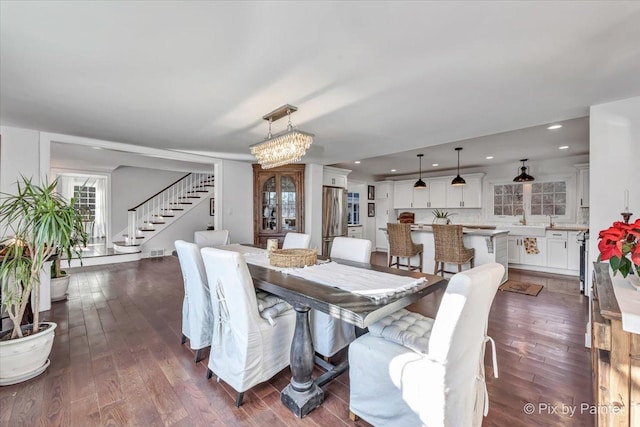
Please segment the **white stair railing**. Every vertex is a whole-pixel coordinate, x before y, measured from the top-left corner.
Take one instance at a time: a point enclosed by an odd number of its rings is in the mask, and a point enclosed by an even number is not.
[[[208,193],[207,187],[214,186],[214,175],[210,173],[190,173],[173,183],[136,206],[128,210],[127,234],[125,238],[125,245],[130,246],[137,245],[136,241],[142,236],[143,231],[151,231],[156,230],[156,225],[165,224],[165,218],[171,217],[191,204],[199,198],[198,193]]]

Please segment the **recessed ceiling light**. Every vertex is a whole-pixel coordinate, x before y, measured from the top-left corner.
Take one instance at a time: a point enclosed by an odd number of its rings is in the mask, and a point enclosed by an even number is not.
[[[432,164],[433,167],[436,167],[440,165],[437,163]]]
[[[360,164],[362,162],[358,160],[353,162],[356,164]]]
[[[563,127],[561,124],[554,124],[556,125],[552,125],[547,128],[549,130],[554,130],[559,129]]]
[[[396,172],[398,170],[394,169],[389,170],[392,172]]]
[[[491,156],[486,156],[486,159],[489,160],[493,159],[495,157]]]
[[[569,146],[567,145],[562,146],[558,147],[560,150],[564,150],[569,148]]]

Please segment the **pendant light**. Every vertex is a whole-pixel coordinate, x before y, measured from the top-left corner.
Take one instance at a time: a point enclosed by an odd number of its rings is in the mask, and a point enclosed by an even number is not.
[[[523,164],[520,169],[521,173],[512,180],[515,182],[530,182],[535,180],[535,178],[527,173],[527,169],[529,169],[525,166],[525,162],[529,160],[527,159],[522,159],[520,160]]]
[[[419,178],[414,185],[414,188],[421,189],[425,189],[427,186],[425,182],[421,179],[421,163],[422,157],[425,155],[421,154],[417,154],[417,156],[419,159]]]
[[[458,157],[457,176],[452,180],[451,185],[456,186],[461,186],[466,184],[466,182],[460,175],[460,151],[464,148],[460,147],[458,147],[454,149],[458,152]]]

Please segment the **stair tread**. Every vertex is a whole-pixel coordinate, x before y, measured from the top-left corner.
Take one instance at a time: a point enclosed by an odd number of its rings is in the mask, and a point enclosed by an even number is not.
[[[134,238],[139,239],[143,239],[146,237],[142,236],[137,236]],[[128,234],[124,234],[121,236],[125,237],[129,237]]]
[[[127,244],[126,242],[122,241],[116,241],[111,243],[115,244],[113,245],[124,246],[141,246],[137,244],[133,245]]]
[[[166,222],[162,222],[152,221],[149,223],[154,224],[166,224]]]

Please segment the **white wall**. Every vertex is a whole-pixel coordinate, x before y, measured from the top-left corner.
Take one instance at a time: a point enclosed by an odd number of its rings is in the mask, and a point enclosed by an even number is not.
[[[624,190],[629,190],[629,210],[635,214],[630,221],[634,221],[640,214],[640,180],[638,176],[638,159],[640,159],[640,96],[619,101],[591,106],[590,113],[590,217],[589,223],[590,231],[588,288],[591,288],[592,264],[598,257],[597,242],[598,232],[611,226],[613,222],[623,220],[620,214],[624,209]]]
[[[247,162],[241,162],[229,160],[223,160],[221,168],[221,178],[216,177],[216,185],[221,186],[220,203],[216,202],[217,209],[221,209],[221,229],[228,229],[230,233],[230,239],[232,243],[253,243],[253,173],[251,164]]]
[[[132,208],[187,174],[184,172],[176,172],[153,169],[123,166],[116,169],[111,173],[111,229],[113,233],[119,233],[127,227],[128,213],[128,209]],[[114,234],[111,241],[120,241],[124,239],[121,234]]]
[[[0,146],[0,191],[11,193],[15,191],[15,182],[23,175],[28,178],[32,178],[34,183],[39,184],[41,179],[48,173],[49,167],[49,156],[42,154],[39,131],[5,126],[0,126],[1,145]]]

